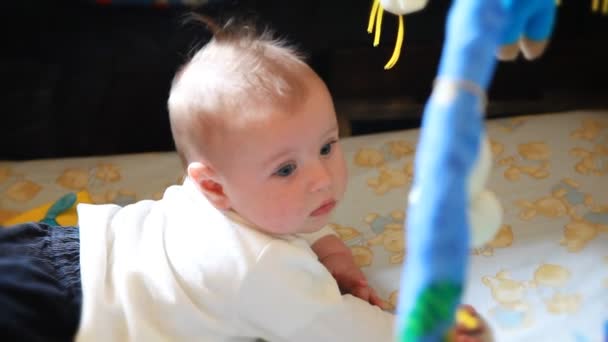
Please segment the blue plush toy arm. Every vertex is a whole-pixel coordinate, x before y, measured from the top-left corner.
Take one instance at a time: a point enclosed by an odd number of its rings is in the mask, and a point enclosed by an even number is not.
[[[446,34],[437,77],[456,80],[471,81],[481,89],[486,89],[489,84],[495,70],[496,62],[494,55],[504,34],[506,15],[500,0],[455,0],[449,12],[446,25]]]
[[[503,0],[504,6],[513,13],[509,19],[509,24],[505,27],[504,32],[501,38],[501,47],[498,53],[499,60],[513,60],[519,55],[520,49],[527,59],[533,59],[541,55],[544,51],[546,47],[554,25],[556,13],[555,6],[555,0],[519,1],[518,0]]]

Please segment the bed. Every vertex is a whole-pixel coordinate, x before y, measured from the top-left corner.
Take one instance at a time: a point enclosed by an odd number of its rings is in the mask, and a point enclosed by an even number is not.
[[[484,247],[471,251],[471,264],[464,301],[474,305],[488,321],[497,341],[601,341],[608,318],[608,111],[574,111],[570,112],[489,120],[487,124],[495,164],[489,185],[498,195],[504,207],[503,225],[494,239]],[[344,138],[343,143],[350,174],[349,186],[344,200],[336,210],[331,225],[352,250],[357,261],[381,296],[396,305],[400,265],[407,256],[403,241],[404,201],[412,179],[412,165],[418,130],[408,130]],[[7,162],[0,162],[0,224],[53,202],[68,192],[85,193],[90,202],[127,204],[141,199],[159,198],[167,186],[181,182],[182,178],[178,157],[173,153],[145,153],[113,156]]]

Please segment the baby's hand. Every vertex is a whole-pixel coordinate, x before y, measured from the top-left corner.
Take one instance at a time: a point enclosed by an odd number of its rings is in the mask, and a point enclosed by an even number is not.
[[[492,339],[488,328],[482,318],[472,306],[468,305],[462,305],[458,310],[456,315],[456,324],[452,333],[453,335],[453,341],[458,342],[476,342],[491,341]]]
[[[350,294],[359,298],[373,305],[376,305],[384,309],[387,307],[386,303],[379,298],[374,290],[368,284],[365,276],[358,266],[354,263],[354,259],[349,250],[349,253],[337,253],[331,254],[320,260],[335,278],[343,294]]]
[[[350,294],[379,307],[385,309],[389,306],[378,297],[376,293],[368,284],[365,276],[358,266],[356,265],[350,249],[338,238],[332,235],[328,235],[318,240],[312,247],[319,258],[320,262],[326,267],[336,280],[340,289],[343,294]]]

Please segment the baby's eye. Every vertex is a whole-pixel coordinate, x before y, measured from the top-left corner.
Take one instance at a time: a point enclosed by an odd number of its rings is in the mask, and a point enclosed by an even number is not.
[[[335,142],[336,141],[332,142],[331,142],[324,145],[323,146],[320,151],[320,154],[324,156],[328,155],[330,154],[332,150],[332,146]]]
[[[296,165],[294,164],[286,164],[278,169],[274,174],[280,177],[287,177],[293,173],[296,169]]]

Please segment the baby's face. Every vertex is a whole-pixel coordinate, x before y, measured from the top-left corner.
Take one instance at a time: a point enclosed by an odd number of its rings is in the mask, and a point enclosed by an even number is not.
[[[326,225],[333,210],[344,194],[347,180],[347,175],[344,157],[338,139],[338,126],[332,100],[324,84],[319,80],[311,80],[309,97],[303,103],[291,109],[291,113],[274,112],[266,118],[243,129],[241,134],[232,134],[223,141],[226,153],[223,157],[224,161],[221,174],[223,190],[230,200],[230,208],[263,231],[274,234],[311,233]]]

